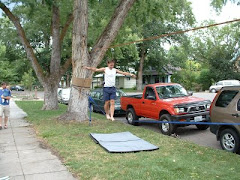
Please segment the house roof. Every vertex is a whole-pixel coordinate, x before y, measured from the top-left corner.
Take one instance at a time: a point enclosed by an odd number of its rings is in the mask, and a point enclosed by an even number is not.
[[[175,71],[179,71],[182,69],[178,67],[173,67],[172,65],[168,64],[167,66],[163,67],[162,66],[163,72],[163,73],[167,75],[171,75],[174,74]],[[153,67],[150,67],[150,68],[144,71],[143,74],[144,75],[158,75],[161,73]]]

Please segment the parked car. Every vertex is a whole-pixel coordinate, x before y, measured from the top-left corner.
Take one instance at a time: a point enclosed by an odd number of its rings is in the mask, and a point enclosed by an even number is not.
[[[61,103],[68,105],[70,97],[70,94],[71,88],[61,89],[59,87],[58,94],[58,101]]]
[[[24,91],[24,87],[17,85],[13,86],[10,87],[11,92],[13,90],[20,91]]]
[[[222,87],[231,86],[238,86],[240,85],[240,81],[236,80],[222,80],[224,81],[220,81],[215,84],[211,86],[210,85],[209,91],[213,93],[215,93],[219,91]]]
[[[183,121],[194,122],[198,122],[209,121],[209,111],[211,102],[208,100],[191,96],[187,92],[180,84],[170,83],[160,83],[156,84],[152,84],[145,86],[144,90],[142,95],[124,96],[121,99],[121,108],[126,111],[126,118],[129,124],[136,125],[140,124],[137,122],[132,121],[137,120],[142,117],[163,121],[178,121],[185,122]],[[179,125],[167,123],[163,123],[158,125],[162,133],[166,135],[170,135],[174,133]],[[210,126],[206,125],[196,125],[199,130],[205,130]]]
[[[92,90],[90,95],[94,101],[96,103],[94,103],[90,101],[91,105],[91,111],[100,112],[104,111],[104,105],[103,94],[103,90],[102,88],[98,88],[93,90]],[[121,108],[120,99],[122,96],[126,96],[126,94],[121,90],[117,89],[116,92],[115,109],[115,110],[114,114],[117,115],[125,114],[125,110],[124,112]]]
[[[57,93],[58,102],[61,103],[61,99],[62,89],[64,88],[58,88]]]
[[[226,87],[222,88],[216,96],[211,105],[210,112],[211,121],[213,122],[228,123],[240,123],[240,86],[236,86],[234,87]],[[236,153],[240,153],[240,126],[238,125],[211,125],[210,127],[210,131],[216,135],[218,141],[220,141],[221,148],[227,151]]]

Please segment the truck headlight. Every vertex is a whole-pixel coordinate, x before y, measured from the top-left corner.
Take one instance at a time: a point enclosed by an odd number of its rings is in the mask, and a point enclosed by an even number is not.
[[[182,113],[186,112],[185,111],[185,109],[183,108],[174,108],[174,109],[177,114]]]
[[[206,109],[210,109],[211,104],[206,104]]]

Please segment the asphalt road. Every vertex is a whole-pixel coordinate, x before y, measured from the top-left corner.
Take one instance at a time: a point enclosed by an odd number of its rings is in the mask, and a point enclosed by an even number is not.
[[[176,133],[178,136],[178,138],[192,142],[198,144],[202,146],[213,147],[211,148],[221,149],[219,142],[216,140],[216,136],[215,135],[211,133],[209,129],[202,131],[203,130],[198,130],[194,125],[190,125],[192,126],[182,127],[178,128]],[[203,98],[208,99],[212,101],[214,98],[216,94],[214,93],[194,93],[193,96]],[[159,129],[157,124],[142,124],[138,127],[141,128],[146,128],[151,130],[157,132],[161,133]],[[127,123],[126,118],[124,117],[117,117],[114,119]]]

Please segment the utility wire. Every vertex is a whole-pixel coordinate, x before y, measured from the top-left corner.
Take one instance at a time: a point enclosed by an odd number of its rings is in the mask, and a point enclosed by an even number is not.
[[[240,19],[235,19],[233,20],[227,21],[219,23],[212,24],[204,26],[193,28],[185,30],[177,31],[166,34],[163,34],[158,36],[154,36],[143,39],[138,40],[125,43],[119,44],[114,45],[109,47],[109,48],[113,48],[125,46],[133,44],[142,42],[147,41],[158,39],[163,38],[161,37],[166,37],[178,34],[188,33],[186,32],[194,31],[202,29],[204,29],[216,26],[227,24],[231,23],[238,22],[240,21]]]

